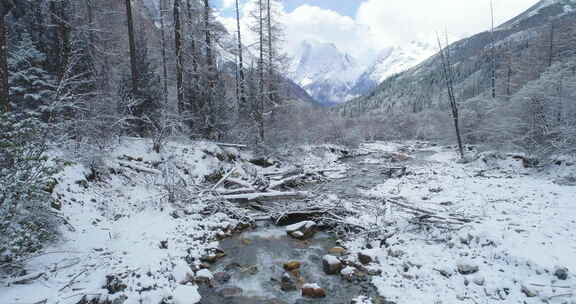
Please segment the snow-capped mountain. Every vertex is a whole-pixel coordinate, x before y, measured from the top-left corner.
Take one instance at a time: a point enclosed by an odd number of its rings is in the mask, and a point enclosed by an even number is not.
[[[372,90],[387,78],[395,74],[402,72],[419,64],[436,53],[437,49],[426,43],[414,41],[404,46],[392,47],[384,49],[358,79],[351,91],[350,95],[360,96],[368,93]]]
[[[320,103],[327,105],[341,103],[345,102],[349,99],[348,94],[358,78],[362,73],[363,67],[359,65],[353,57],[348,54],[341,52],[333,43],[324,43],[313,41],[303,41],[293,56],[292,69],[292,79],[299,84],[313,97]]]
[[[404,46],[385,48],[376,58],[371,65],[365,66],[358,64],[354,58],[348,54],[341,52],[334,44],[309,41],[303,41],[293,57],[292,70],[292,79],[299,84],[320,103],[327,105],[340,104],[359,96],[367,94],[388,77],[406,70],[418,64],[434,54],[437,50],[429,44],[418,42],[413,42]]]

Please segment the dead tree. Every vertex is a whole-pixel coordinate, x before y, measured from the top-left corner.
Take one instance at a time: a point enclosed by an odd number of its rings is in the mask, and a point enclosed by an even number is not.
[[[159,7],[160,5],[160,14],[161,36],[161,51],[162,55],[163,77],[163,90],[165,106],[167,106],[168,102],[168,86],[167,63],[166,44],[165,15],[165,8],[166,10],[165,1],[167,0],[160,0]]]
[[[442,71],[445,81],[448,93],[449,102],[457,139],[459,154],[461,159],[464,159],[464,152],[459,125],[459,119],[458,104],[457,104],[454,92],[453,85],[454,80],[452,66],[451,66],[448,40],[446,43],[446,47],[447,48],[443,49],[439,36],[437,36],[438,43],[440,51],[439,52],[441,60],[442,67]]]
[[[496,97],[496,56],[495,47],[494,26],[494,18],[493,1],[490,2],[491,16],[491,80],[492,98],[495,99]]]
[[[182,114],[184,111],[184,105],[183,76],[183,64],[182,41],[182,37],[180,16],[180,12],[181,0],[175,0],[173,13],[174,17],[174,33],[175,41],[176,63],[177,90],[178,108],[179,113]]]
[[[238,79],[238,96],[240,112],[242,113],[246,113],[245,108],[246,110],[247,104],[245,94],[245,79],[243,63],[243,50],[241,34],[240,15],[239,4],[239,0],[235,0],[236,16],[237,29],[238,49],[238,71],[237,75]]]
[[[125,0],[127,15],[128,36],[129,40],[130,55],[131,69],[132,91],[133,96],[137,96],[138,88],[137,89],[138,83],[138,73],[136,65],[137,65],[136,60],[136,47],[134,33],[134,27],[132,11],[131,0]]]

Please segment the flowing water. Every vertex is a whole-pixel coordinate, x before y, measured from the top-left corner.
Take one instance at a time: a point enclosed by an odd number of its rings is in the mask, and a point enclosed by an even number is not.
[[[338,275],[326,275],[322,268],[322,257],[328,253],[328,249],[336,246],[336,240],[327,233],[317,233],[311,240],[301,241],[290,238],[282,227],[268,226],[221,241],[220,246],[228,255],[211,268],[214,273],[225,272],[231,275],[230,281],[223,284],[216,283],[213,288],[205,286],[201,289],[203,304],[261,304],[323,303],[350,303],[353,298],[360,295],[364,295],[374,292],[368,284],[361,284],[349,282]],[[280,281],[284,273],[283,264],[291,261],[297,261],[301,263],[299,283],[316,283],[326,291],[327,297],[323,299],[307,299],[302,297],[300,290],[286,292],[282,291]],[[241,295],[226,296],[226,292],[234,289],[241,290]]]
[[[213,287],[201,286],[202,304],[288,304],[311,303],[349,303],[358,296],[376,296],[376,290],[369,284],[370,276],[359,277],[353,283],[337,275],[325,275],[322,266],[322,257],[327,254],[329,249],[337,245],[336,239],[327,233],[317,233],[311,240],[301,241],[293,239],[286,234],[285,228],[275,226],[269,223],[264,223],[253,231],[245,232],[220,242],[220,248],[226,253],[226,257],[217,262],[211,269],[212,273],[224,272],[232,276],[227,283],[215,283]],[[344,199],[356,199],[362,196],[359,190],[372,188],[388,179],[388,169],[394,165],[382,160],[384,155],[371,154],[344,160],[348,167],[346,177],[325,182],[321,187],[323,193],[333,193]],[[292,261],[301,262],[299,283],[316,283],[326,291],[327,297],[322,299],[308,299],[302,297],[300,289],[288,292],[281,291],[281,278],[284,273],[283,264]],[[420,151],[413,154],[418,158],[426,158],[434,152]],[[412,160],[402,164],[403,166],[419,160]]]

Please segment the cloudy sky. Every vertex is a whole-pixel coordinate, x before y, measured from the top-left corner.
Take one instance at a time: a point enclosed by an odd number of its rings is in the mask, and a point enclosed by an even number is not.
[[[361,61],[367,60],[381,49],[395,45],[401,45],[415,40],[419,41],[432,42],[436,32],[448,31],[452,38],[462,38],[489,29],[490,23],[490,0],[282,0],[282,8],[287,52],[293,51],[302,40],[316,40],[322,42],[332,42],[340,49],[353,55]],[[502,23],[521,13],[540,0],[493,0],[496,25]],[[233,26],[234,0],[215,0],[219,2],[220,15],[228,25]],[[242,0],[241,4],[245,15],[249,5],[247,0]]]

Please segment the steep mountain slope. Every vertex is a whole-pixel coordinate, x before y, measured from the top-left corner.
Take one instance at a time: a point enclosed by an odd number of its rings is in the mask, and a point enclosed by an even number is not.
[[[454,81],[456,97],[461,102],[479,96],[491,94],[492,84],[491,62],[493,52],[496,63],[496,95],[507,99],[530,81],[537,79],[554,63],[575,55],[576,37],[576,0],[542,0],[522,14],[498,27],[493,36],[488,32],[483,32],[450,45],[450,59],[454,69]],[[369,95],[356,99],[340,107],[338,111],[347,115],[363,115],[376,112],[417,113],[427,109],[444,107],[447,103],[440,57],[436,55],[417,66],[385,80]],[[496,47],[492,49],[492,40]]]
[[[412,41],[409,45],[388,48],[382,51],[376,59],[364,72],[356,82],[351,91],[351,95],[359,96],[367,94],[374,89],[387,78],[393,75],[404,71],[415,66],[430,57],[436,52],[436,48],[428,44],[416,41]]]
[[[311,41],[303,41],[293,57],[295,58],[292,64],[292,79],[299,84],[314,98],[322,104],[326,105],[342,103],[348,99],[348,93],[363,70],[350,55],[341,52],[334,44]]]

